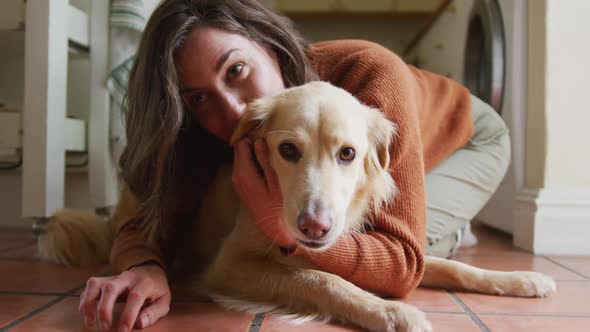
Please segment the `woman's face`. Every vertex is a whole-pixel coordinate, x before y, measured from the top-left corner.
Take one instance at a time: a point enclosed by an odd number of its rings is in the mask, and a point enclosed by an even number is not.
[[[222,140],[228,142],[248,102],[259,97],[274,95],[284,90],[284,84],[275,54],[257,43],[239,35],[227,32],[219,29],[207,27],[199,27],[190,32],[184,44],[178,51],[176,58],[176,67],[180,83],[180,93],[189,109],[200,125]]]

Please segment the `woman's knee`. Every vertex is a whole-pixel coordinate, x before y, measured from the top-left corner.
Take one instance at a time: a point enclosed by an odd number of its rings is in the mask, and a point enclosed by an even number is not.
[[[508,135],[509,130],[503,119],[491,106],[472,95],[472,109],[475,131],[470,141],[471,144],[478,145],[484,144],[491,140],[496,140],[503,136]]]
[[[481,151],[486,152],[493,156],[495,164],[497,170],[501,173],[500,176],[503,177],[511,159],[511,144],[509,130],[503,118],[490,106],[476,97],[472,96],[472,103],[475,131],[469,143],[470,147]]]

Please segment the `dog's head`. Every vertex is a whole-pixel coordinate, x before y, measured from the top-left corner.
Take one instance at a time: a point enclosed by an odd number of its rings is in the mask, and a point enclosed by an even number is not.
[[[302,86],[289,89],[276,96],[263,98],[253,102],[243,116],[232,138],[233,143],[247,135],[252,139],[265,138],[270,152],[270,163],[277,173],[284,203],[284,227],[304,247],[314,250],[328,249],[344,232],[360,229],[364,221],[364,214],[392,198],[396,189],[393,180],[388,171],[389,163],[389,149],[396,127],[379,111],[362,104],[346,91],[323,82],[313,82]]]

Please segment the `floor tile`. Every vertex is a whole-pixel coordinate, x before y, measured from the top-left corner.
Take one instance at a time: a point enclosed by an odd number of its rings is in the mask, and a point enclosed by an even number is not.
[[[22,247],[34,245],[36,243],[34,240],[22,239],[0,239],[0,252],[16,248],[22,248]]]
[[[248,331],[254,316],[251,314],[234,312],[222,308],[214,304],[204,303],[172,303],[171,310],[168,316],[160,321],[152,327],[142,330],[146,332],[165,331],[234,331],[238,332],[243,331]]]
[[[0,253],[8,249],[19,248],[30,245],[35,245],[36,241],[35,237],[30,230],[0,228]]]
[[[478,316],[487,327],[493,332],[497,331],[501,332],[524,331],[547,332],[561,331],[574,332],[585,332],[589,330],[590,322],[590,318],[555,317],[531,316],[517,316],[495,315],[480,315]]]
[[[66,267],[44,262],[33,262],[4,260],[0,260],[0,271],[5,272],[0,275],[0,291],[42,292],[65,292],[84,284],[89,277],[101,274],[108,268],[104,265],[88,268],[82,268]]]
[[[0,227],[0,242],[4,239],[10,239],[31,240],[35,238],[35,237],[31,229],[12,228]]]
[[[142,330],[146,332],[169,331],[227,331],[246,332],[249,328],[254,315],[231,312],[211,304],[193,303],[173,303],[169,314],[152,326]],[[11,329],[10,332],[27,331],[86,331],[78,312],[78,298],[70,297],[44,311]],[[115,316],[117,320],[124,306],[119,303],[115,309]],[[116,332],[116,324],[111,330]]]
[[[418,288],[412,292],[405,298],[401,301],[415,306],[424,311],[454,312],[463,313],[464,311],[448,293],[447,291],[422,288]]]
[[[296,332],[300,331],[329,332],[363,331],[361,329],[349,326],[311,322],[297,325],[292,323],[287,320],[270,315],[264,317],[260,331],[261,332]]]
[[[590,296],[590,281],[573,281],[569,282],[557,282],[557,293],[552,296],[545,298],[519,298],[463,293],[456,293],[459,298],[474,312],[478,314],[482,313],[495,314],[518,314],[531,315],[535,314],[546,315],[565,315],[590,317],[590,305],[588,305]]]
[[[427,316],[431,323],[434,331],[439,332],[455,332],[459,331],[464,332],[477,332],[481,331],[475,322],[466,314],[457,314],[435,313],[428,313]]]
[[[585,257],[579,256],[550,256],[549,258],[554,261],[575,271],[583,275],[590,280],[590,257],[586,256]]]
[[[42,296],[20,295],[14,295],[0,294],[0,329],[4,326],[24,316],[30,312],[48,303],[56,297],[50,296]]]
[[[40,331],[54,332],[61,331],[86,331],[83,325],[77,308],[78,302],[78,298],[66,298],[66,299],[54,305],[11,328],[9,332],[29,331],[33,332]]]
[[[30,261],[32,260],[37,261],[39,260],[38,255],[37,247],[33,245],[26,245],[26,246],[9,249],[4,251],[0,251],[0,259],[23,260]]]
[[[454,259],[468,264],[487,269],[506,271],[535,271],[544,273],[552,277],[556,280],[586,280],[585,278],[542,257],[533,256],[515,255],[510,256],[509,259],[505,256],[500,255],[494,256],[464,255],[457,255]]]
[[[558,280],[557,295],[543,299],[514,298],[464,293],[455,293],[492,331],[587,331],[590,324],[590,308],[587,300],[590,296],[590,257],[566,257],[562,256],[538,257],[514,248],[510,236],[486,227],[478,226],[473,229],[479,239],[479,245],[469,248],[460,248],[456,259],[479,267],[503,270],[534,270],[546,273]],[[36,257],[35,240],[30,230],[0,229],[0,292],[62,293],[84,284],[90,276],[103,274],[109,269],[105,266],[83,269],[65,267],[38,261]],[[228,311],[199,297],[187,297],[182,288],[174,288],[175,296],[169,315],[145,331],[248,331],[253,319],[253,315]],[[463,310],[445,290],[416,289],[403,301],[426,311],[435,331],[480,331],[479,327]],[[79,298],[68,297],[24,321],[8,331],[85,331],[78,313]],[[55,296],[19,295],[0,293],[0,328],[57,299]],[[303,326],[292,325],[271,316],[266,316],[259,331],[326,331],[331,332],[358,331],[354,328],[332,324],[311,323]],[[116,304],[116,317],[120,313],[124,304]]]
[[[497,255],[516,254],[529,254],[524,251],[514,247],[512,243],[512,237],[507,234],[480,224],[472,226],[472,230],[478,239],[477,245],[469,247],[460,247],[457,253],[463,255],[488,255],[493,254]]]

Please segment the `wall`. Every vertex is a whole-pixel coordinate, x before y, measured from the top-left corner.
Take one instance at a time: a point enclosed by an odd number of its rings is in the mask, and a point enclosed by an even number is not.
[[[590,71],[590,45],[587,41],[590,24],[588,17],[590,10],[590,1],[560,0],[547,0],[547,22],[546,93],[547,151],[545,177],[545,186],[550,188],[559,187],[567,188],[590,189],[590,134],[587,127],[590,122],[590,99],[588,94]]]
[[[582,41],[584,37],[581,32],[590,30],[590,24],[585,16],[590,9],[590,2],[567,1],[562,3],[551,0],[539,0],[529,6],[531,17],[529,27],[529,60],[529,109],[527,142],[527,170],[526,185],[531,188],[553,187],[574,188],[590,188],[590,153],[584,153],[583,147],[590,147],[590,136],[585,125],[590,122],[590,100],[588,96],[588,77],[590,73],[590,46]]]
[[[590,118],[590,103],[587,90],[587,79],[590,75],[590,46],[584,42],[587,38],[586,33],[590,28],[590,22],[586,17],[590,9],[590,2],[570,0],[529,0],[529,57],[527,134],[526,187],[519,195],[514,241],[516,245],[540,254],[590,254],[590,243],[586,235],[590,233],[590,154],[590,134],[587,129]]]
[[[315,20],[307,19],[299,19],[293,20],[297,28],[302,35],[311,42],[318,41],[341,39],[360,39],[369,40],[380,44],[399,54],[401,54],[408,42],[416,35],[426,22],[424,19],[410,19],[401,17],[395,20],[387,19],[339,19],[332,17],[327,19],[319,19]],[[261,0],[259,1],[272,10],[276,10],[277,6],[277,0]]]
[[[304,37],[311,41],[318,41],[340,39],[363,39],[372,41],[380,44],[401,55],[405,47],[412,38],[418,33],[420,28],[423,26],[423,22],[409,19],[401,19],[394,21],[379,21],[363,20],[359,19],[352,22],[332,19],[327,21],[315,22],[307,20],[295,20],[296,26]]]

